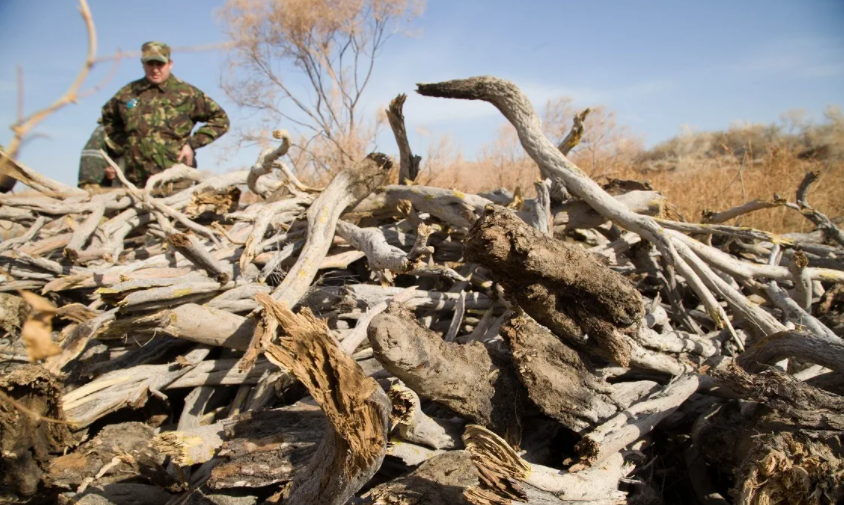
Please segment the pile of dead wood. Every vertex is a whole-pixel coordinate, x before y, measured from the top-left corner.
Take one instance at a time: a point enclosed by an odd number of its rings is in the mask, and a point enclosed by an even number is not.
[[[419,85],[421,95],[490,101],[516,127],[521,143],[538,167],[537,198],[523,200],[503,191],[480,195],[417,185],[383,185],[392,162],[376,153],[340,172],[324,189],[305,186],[280,159],[290,146],[284,131],[251,170],[204,178],[186,166],[173,167],[137,189],[125,180],[122,190],[90,197],[20,166],[41,196],[0,195],[0,218],[26,227],[22,236],[0,243],[3,339],[0,384],[1,501],[80,503],[490,504],[741,503],[833,504],[844,499],[844,397],[844,288],[844,238],[832,222],[806,202],[813,176],[797,189],[795,202],[777,199],[819,225],[816,233],[788,236],[719,224],[765,205],[759,202],[707,215],[708,224],[684,223],[648,185],[623,181],[601,187],[564,157],[583,131],[579,123],[558,147],[544,137],[532,106],[512,83],[489,77]],[[412,180],[419,163],[407,144],[399,96],[388,112],[399,146],[400,180]],[[185,178],[197,184],[171,195],[160,190]],[[262,198],[256,203],[240,204],[245,187]]]

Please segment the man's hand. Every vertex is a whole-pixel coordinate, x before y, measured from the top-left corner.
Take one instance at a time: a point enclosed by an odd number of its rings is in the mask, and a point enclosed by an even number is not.
[[[194,160],[194,152],[190,145],[185,144],[182,148],[178,157],[177,161],[189,166],[193,166]]]

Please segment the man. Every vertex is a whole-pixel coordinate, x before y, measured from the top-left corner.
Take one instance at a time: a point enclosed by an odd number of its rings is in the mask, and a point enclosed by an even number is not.
[[[98,192],[120,186],[114,170],[101,155],[99,151],[107,148],[105,140],[105,134],[101,118],[97,127],[92,134],[81,153],[80,160],[78,182],[78,187],[91,192]],[[123,158],[115,158],[114,161],[120,165]]]
[[[208,144],[220,137],[228,130],[229,120],[222,108],[197,88],[171,75],[172,64],[169,45],[153,41],[142,45],[142,61],[145,77],[123,87],[102,109],[102,119],[109,155],[124,156],[126,178],[138,186],[143,186],[148,177],[178,163],[196,167],[195,150]],[[207,123],[191,135],[191,131],[197,122]]]
[[[14,187],[17,181],[17,180],[10,176],[0,174],[0,193],[7,193],[11,191]],[[0,144],[0,151],[6,152],[2,144]],[[3,163],[2,158],[0,158],[0,164]]]

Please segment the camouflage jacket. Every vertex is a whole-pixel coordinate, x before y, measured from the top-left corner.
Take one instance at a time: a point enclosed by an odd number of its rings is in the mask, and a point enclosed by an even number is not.
[[[169,79],[160,85],[156,85],[143,78],[125,86],[103,106],[102,115],[107,145],[111,154],[124,157],[126,177],[133,183],[143,185],[148,177],[176,164],[180,150],[187,143],[195,150],[210,143],[228,131],[229,120],[223,109],[197,88],[171,75]],[[191,136],[191,131],[197,122],[206,122]]]
[[[16,184],[17,180],[7,175],[0,175],[0,193],[6,193],[12,190]],[[0,151],[3,151],[5,154],[5,149],[1,143],[0,145]],[[0,159],[0,163],[2,163],[2,159]]]
[[[81,152],[78,179],[78,187],[84,188],[90,185],[95,185],[106,187],[119,186],[119,181],[117,178],[109,179],[106,177],[105,170],[108,164],[102,157],[99,151],[101,149],[106,149],[105,134],[103,126],[98,126],[94,131]],[[120,158],[115,158],[114,161],[120,164]]]

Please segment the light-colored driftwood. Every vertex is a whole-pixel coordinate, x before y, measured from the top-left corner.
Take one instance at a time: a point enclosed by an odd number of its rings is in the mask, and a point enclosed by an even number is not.
[[[39,216],[28,230],[23,235],[0,242],[0,253],[7,251],[23,244],[29,243],[39,232],[46,222],[46,218],[42,216]]]
[[[824,214],[816,210],[810,205],[807,200],[809,190],[819,177],[819,172],[808,172],[799,186],[796,194],[797,206],[800,212],[817,226],[829,240],[836,242],[840,245],[844,246],[844,233]]]
[[[661,227],[651,218],[634,213],[626,206],[611,197],[597,184],[566,158],[543,134],[540,121],[529,101],[513,83],[492,77],[479,77],[432,84],[419,84],[416,91],[423,95],[450,98],[482,100],[487,101],[497,107],[516,129],[520,140],[527,153],[538,165],[543,176],[562,181],[566,188],[587,203],[600,214],[623,227],[639,234],[656,245],[675,269],[686,278],[692,288],[704,302],[711,317],[720,323],[729,324],[725,319],[725,315],[709,289],[687,263],[688,259],[679,257],[674,245],[663,232]]]
[[[792,331],[788,331],[771,335],[756,341],[739,357],[738,361],[745,369],[755,372],[763,370],[767,365],[772,364],[784,358],[798,358],[805,361],[818,364],[833,370],[840,371],[844,370],[844,342],[839,337]]]
[[[711,211],[703,211],[703,222],[709,224],[719,224],[730,220],[754,211],[778,207],[785,205],[786,200],[775,196],[770,200],[763,200],[757,199],[726,210],[717,212]]]
[[[403,111],[403,106],[406,99],[406,94],[400,94],[391,101],[386,112],[389,123],[392,130],[398,146],[400,163],[398,180],[400,185],[405,185],[415,180],[418,174],[421,157],[414,155],[411,150],[407,136]]]
[[[404,440],[426,446],[435,449],[453,449],[461,446],[460,431],[461,426],[449,420],[432,418],[423,413],[418,395],[396,378],[391,383],[390,388],[387,392],[392,402],[392,412],[393,424],[398,433]]]
[[[622,449],[651,431],[659,422],[669,415],[697,390],[700,380],[696,375],[687,375],[679,378],[667,386],[643,400],[632,405],[585,435],[575,448],[580,456],[580,462],[570,468],[570,472],[581,470],[600,464],[608,458],[616,454]]]
[[[265,149],[259,156],[258,160],[250,170],[247,179],[247,185],[250,190],[257,194],[262,195],[256,184],[257,180],[262,176],[268,174],[272,171],[273,165],[278,159],[286,154],[290,147],[290,137],[286,130],[277,130],[272,133],[275,138],[281,140],[281,144],[274,149],[270,148]]]
[[[525,219],[528,224],[545,234],[549,235],[553,232],[554,222],[553,215],[551,211],[550,180],[536,181],[534,184],[537,194],[534,204]]]
[[[231,268],[226,268],[207,251],[204,246],[191,235],[180,233],[175,233],[167,237],[167,242],[192,263],[206,271],[211,277],[217,280],[221,284],[227,284],[232,277],[230,272]]]
[[[159,214],[158,221],[163,222],[163,216],[168,216],[176,220],[190,230],[203,235],[219,245],[216,233],[202,225],[196,223],[180,212],[155,198],[143,194],[127,179],[118,165],[114,163],[103,150],[99,152],[115,171],[118,177],[140,204],[149,209],[154,214]],[[169,226],[164,224],[165,232]]]
[[[339,217],[346,208],[355,204],[365,197],[384,180],[391,164],[385,155],[374,153],[354,166],[339,173],[312,204],[308,211],[308,230],[307,241],[299,258],[283,281],[273,292],[273,298],[291,307],[296,304],[309,287],[318,269],[319,263],[326,255],[330,246]]]
[[[130,405],[137,407],[144,404],[149,394],[164,395],[160,391],[172,382],[186,373],[194,366],[203,360],[210,350],[209,348],[198,348],[185,356],[183,363],[172,365],[146,365],[118,371],[103,375],[96,380],[64,395],[62,400],[68,420],[80,427],[84,427],[111,412]]]
[[[325,189],[306,187],[280,159],[290,142],[263,154],[253,169],[211,176],[179,164],[150,178],[145,185],[96,194],[65,193],[27,168],[41,194],[0,194],[0,217],[25,235],[0,242],[0,291],[40,290],[58,307],[34,339],[32,319],[16,296],[1,297],[0,384],[0,487],[19,501],[46,499],[120,501],[108,486],[138,485],[160,490],[158,502],[250,502],[256,495],[285,503],[617,504],[663,490],[654,477],[682,483],[687,470],[693,486],[672,486],[672,500],[715,500],[728,495],[752,504],[787,492],[795,504],[819,497],[842,501],[844,489],[833,477],[844,471],[840,454],[843,356],[844,254],[835,224],[806,202],[814,173],[800,185],[795,204],[775,197],[707,215],[705,224],[682,222],[668,200],[647,184],[617,180],[600,187],[564,156],[584,133],[583,114],[577,116],[569,136],[556,146],[543,136],[534,110],[515,85],[491,77],[420,86],[422,94],[486,100],[496,105],[515,127],[524,148],[539,167],[536,198],[526,200],[504,188],[477,195],[408,183],[419,164],[407,141],[399,97],[390,105],[400,161],[400,184],[380,188],[390,163],[378,154],[340,172]],[[812,233],[783,235],[721,223],[753,210],[781,205],[802,212],[819,227]],[[51,345],[60,353],[26,367],[34,340]],[[83,429],[95,422],[96,437],[78,447],[65,426]],[[146,423],[113,424],[127,414]],[[186,180],[197,183],[180,190],[169,183]],[[687,468],[676,455],[692,452]]]
[[[472,504],[485,505],[492,503],[539,503],[551,505],[563,505],[573,503],[595,505],[607,505],[623,503],[626,494],[618,489],[619,483],[632,469],[624,460],[621,454],[615,454],[598,466],[576,473],[572,473],[530,463],[522,459],[504,440],[480,426],[469,425],[464,435],[465,444],[480,475],[480,486],[467,489],[463,496]]]

